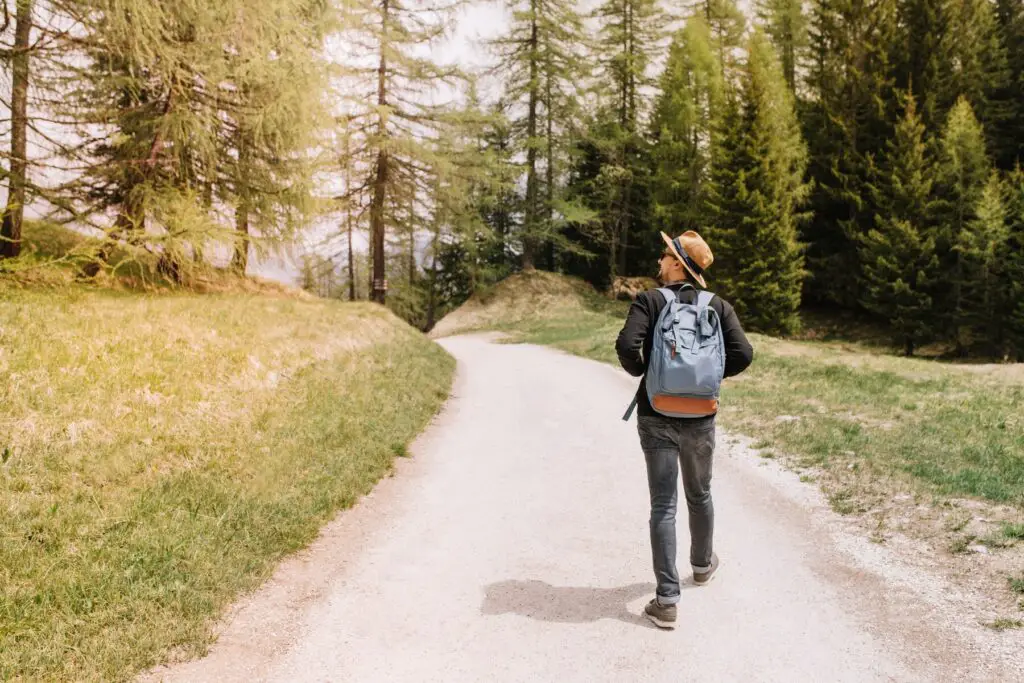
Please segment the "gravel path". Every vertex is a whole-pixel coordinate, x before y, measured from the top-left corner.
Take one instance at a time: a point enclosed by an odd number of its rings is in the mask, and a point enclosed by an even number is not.
[[[942,600],[942,587],[932,583],[923,594],[913,586],[931,580],[903,569],[883,549],[844,535],[809,487],[761,462],[740,444],[720,434],[713,487],[716,509],[716,549],[724,561],[718,578],[707,588],[684,587],[677,631],[660,631],[639,616],[653,589],[648,543],[646,479],[634,423],[620,421],[635,381],[612,368],[538,347],[491,344],[481,337],[455,337],[441,342],[460,362],[453,400],[391,477],[352,510],[340,515],[309,550],[283,564],[268,585],[233,608],[208,658],[150,672],[143,680],[232,682],[237,681],[869,681],[1024,680],[1023,662]],[[686,525],[680,518],[680,546],[686,547]]]

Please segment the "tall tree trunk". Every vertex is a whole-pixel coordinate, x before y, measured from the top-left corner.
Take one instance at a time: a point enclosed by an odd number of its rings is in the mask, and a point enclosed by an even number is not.
[[[378,117],[378,134],[382,141],[377,156],[370,215],[372,263],[371,300],[384,305],[386,299],[385,240],[385,221],[384,210],[389,180],[389,157],[387,149],[383,142],[387,136],[386,119],[383,109],[387,104],[387,65],[388,31],[390,16],[390,7],[389,0],[383,0],[382,9],[382,31],[380,56],[378,70],[378,104],[381,108]]]
[[[413,189],[413,193],[410,197],[409,204],[409,235],[408,256],[409,282],[410,286],[414,285],[416,280],[415,242],[415,189]]]
[[[545,87],[546,107],[546,180],[545,203],[545,225],[546,241],[545,245],[546,257],[545,267],[552,272],[556,270],[555,257],[554,224],[554,209],[553,205],[554,193],[554,154],[553,111],[552,104],[553,100],[552,85],[553,74],[551,72],[552,67],[549,63],[547,70]]]
[[[16,258],[21,252],[22,227],[26,194],[27,143],[27,98],[29,83],[29,43],[32,24],[32,0],[18,0],[17,7],[14,50],[12,56],[11,144],[10,175],[7,204],[0,227],[0,257]]]
[[[103,263],[108,261],[118,241],[125,236],[145,231],[146,208],[135,190],[144,183],[147,177],[156,166],[163,141],[162,132],[158,129],[150,145],[149,153],[139,169],[131,171],[124,183],[123,199],[113,228],[101,246],[94,259],[83,267],[82,274],[87,277],[93,277],[98,274]],[[174,98],[174,91],[172,87],[163,106],[162,116],[166,117],[170,112]],[[162,258],[158,263],[158,269],[162,264]]]
[[[353,226],[351,206],[347,210],[346,218],[347,244],[348,248],[347,259],[349,290],[349,301],[356,301],[356,276],[354,264],[353,241]]]
[[[249,254],[249,245],[250,211],[247,199],[242,199],[236,209],[236,231],[237,233],[235,249],[232,264],[232,268],[240,275],[244,276],[247,270]]]
[[[232,268],[239,274],[244,276],[248,265],[250,237],[250,197],[247,177],[250,159],[250,147],[247,135],[244,131],[238,130],[238,173],[235,181],[237,185],[238,204],[236,208],[236,235],[235,250],[232,262]]]
[[[349,301],[356,301],[356,278],[353,248],[353,204],[351,172],[352,168],[350,135],[346,133],[345,138],[344,161],[344,185],[347,198],[345,209],[345,216],[347,239],[347,262],[349,293]]]
[[[437,255],[440,227],[435,227],[431,250],[432,254],[431,259],[430,277],[428,295],[425,331],[430,331],[436,323],[437,293],[436,294],[437,271]]]
[[[531,5],[530,70],[530,86],[528,106],[527,133],[527,176],[522,265],[524,270],[531,270],[535,267],[537,247],[536,243],[537,223],[539,216],[537,204],[538,197],[537,178],[537,152],[535,142],[537,131],[537,111],[539,98],[538,67],[538,45],[537,0],[531,0]]]
[[[624,28],[626,60],[628,67],[624,75],[621,119],[626,139],[622,147],[622,163],[624,168],[630,168],[632,145],[632,138],[635,133],[636,113],[635,43],[634,30],[633,3],[629,0],[624,1]],[[623,276],[627,274],[629,237],[631,225],[632,200],[631,181],[627,178],[623,181],[618,255],[618,274]]]

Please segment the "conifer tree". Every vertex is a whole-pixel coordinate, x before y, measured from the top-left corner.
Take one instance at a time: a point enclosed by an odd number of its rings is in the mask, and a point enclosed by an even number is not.
[[[916,109],[926,130],[933,131],[941,127],[945,115],[938,102],[941,89],[949,71],[949,62],[942,53],[948,30],[947,13],[944,6],[950,3],[931,0],[900,0],[897,4],[897,35],[892,47],[891,61],[894,74],[894,85],[904,93],[915,92]]]
[[[86,45],[89,65],[79,70],[79,86],[70,98],[72,113],[84,120],[105,124],[113,134],[103,136],[89,151],[99,162],[89,168],[82,188],[99,209],[117,214],[111,231],[96,260],[85,268],[86,275],[95,275],[118,241],[140,249],[160,240],[160,268],[169,279],[181,280],[188,246],[195,252],[218,227],[201,206],[201,175],[218,165],[220,123],[217,102],[219,84],[231,81],[223,46],[213,37],[230,26],[240,29],[232,13],[238,6],[131,2],[96,0]]]
[[[1019,162],[1024,162],[1024,4],[1017,0],[996,0],[996,8],[1001,44],[1006,56],[1007,70],[1004,88],[993,95],[1003,106],[1003,118],[994,128],[990,136],[993,154],[999,167],[1006,170],[1013,170]]]
[[[646,157],[646,142],[641,128],[646,111],[643,91],[651,82],[649,67],[659,43],[665,16],[655,0],[606,0],[594,13],[601,23],[598,47],[601,56],[599,70],[599,91],[604,97],[597,125],[592,128],[598,135],[597,146],[604,149],[607,161],[601,170],[599,184],[603,192],[604,224],[609,243],[611,276],[628,274],[633,263],[647,261],[650,257],[637,250],[635,244],[655,243],[644,238],[644,219],[646,212],[649,167]]]
[[[1007,232],[1005,274],[1003,280],[1003,300],[1006,304],[1001,314],[1006,317],[1005,323],[1009,344],[1013,351],[1018,362],[1024,362],[1024,170],[1018,165],[1008,175],[1006,183],[1007,190],[1006,203]]]
[[[554,219],[555,204],[561,193],[559,167],[566,157],[574,127],[576,94],[587,70],[580,48],[586,41],[580,16],[569,0],[512,0],[513,21],[508,34],[493,43],[500,59],[495,71],[505,79],[503,99],[513,120],[512,130],[518,148],[525,156],[525,190],[521,231],[523,268],[534,267],[544,250],[550,268],[558,236]]]
[[[940,44],[940,55],[950,67],[939,83],[934,84],[941,113],[949,111],[960,98],[966,98],[987,130],[994,131],[999,129],[1008,116],[1008,103],[999,100],[998,95],[1003,92],[1008,80],[1006,53],[1000,38],[997,18],[992,0],[959,0],[945,3],[947,29]]]
[[[726,95],[726,87],[718,57],[712,46],[709,32],[703,18],[699,14],[690,18],[684,28],[673,38],[666,67],[660,78],[659,91],[652,117],[652,200],[653,220],[657,228],[670,234],[676,234],[684,229],[700,229],[709,223],[707,191],[710,168],[716,154],[716,143]]]
[[[333,24],[329,8],[318,0],[281,0],[243,5],[239,30],[229,51],[232,88],[221,96],[221,149],[217,154],[225,173],[205,180],[216,185],[218,197],[234,208],[236,233],[232,267],[245,274],[255,229],[263,244],[278,243],[294,236],[312,207],[312,164],[308,152],[318,143],[317,135],[329,126],[327,103],[323,95],[327,90],[327,71],[318,54],[325,34]]]
[[[433,140],[451,116],[450,103],[432,104],[430,94],[445,84],[454,85],[459,74],[455,68],[441,64],[424,50],[445,34],[447,18],[456,5],[445,0],[416,3],[405,0],[357,0],[346,5],[345,26],[338,34],[339,44],[347,50],[341,57],[347,70],[347,76],[339,80],[337,93],[343,104],[353,132],[350,151],[357,168],[368,169],[368,179],[353,190],[369,193],[368,212],[372,264],[371,299],[382,304],[386,300],[387,233],[404,234],[410,192],[430,192],[430,170],[437,160]],[[366,65],[367,55],[372,55],[373,67]]]
[[[806,165],[806,147],[802,139],[791,93],[774,50],[760,30],[755,30],[747,44],[747,56],[740,93],[740,106],[728,134],[726,161],[715,175],[718,210],[715,249],[728,267],[723,285],[728,292],[739,314],[752,328],[769,332],[790,333],[798,330],[802,283],[805,275],[802,251],[797,232],[800,205],[808,193],[803,178]]]
[[[189,263],[201,257],[209,240],[223,241],[226,233],[211,210],[213,192],[232,206],[245,249],[237,251],[236,264],[243,266],[248,254],[248,227],[251,219],[265,235],[283,236],[278,228],[292,217],[291,209],[308,195],[308,187],[297,180],[309,128],[304,125],[319,109],[319,83],[306,75],[319,73],[319,35],[314,24],[323,13],[317,1],[272,0],[255,4],[237,0],[214,3],[148,3],[135,0],[96,0],[81,17],[85,63],[78,63],[65,80],[71,86],[60,114],[83,121],[103,133],[89,135],[86,151],[91,163],[81,180],[65,186],[90,201],[94,214],[112,212],[116,217],[97,259],[86,267],[86,274],[96,274],[117,242],[155,252],[162,275],[180,282]]]
[[[1005,349],[1006,333],[1005,314],[1010,302],[1005,299],[1004,279],[1007,263],[1008,229],[1004,185],[997,171],[992,171],[983,187],[973,220],[962,234],[956,248],[964,264],[965,282],[963,296],[968,303],[965,312],[964,324],[970,330],[971,348],[988,356],[1002,357]]]
[[[971,341],[969,308],[977,303],[967,299],[972,293],[970,280],[973,270],[973,246],[976,242],[973,233],[977,227],[987,232],[991,229],[987,219],[980,224],[978,213],[990,176],[991,169],[985,146],[984,131],[968,101],[962,97],[950,112],[940,144],[938,181],[935,186],[937,223],[936,242],[944,279],[936,298],[938,319],[944,324],[959,355],[967,355]]]
[[[742,47],[746,25],[745,15],[734,0],[697,0],[689,4],[690,16],[701,16],[709,30],[714,49],[727,79],[734,80],[739,78],[739,62],[737,56],[738,48]]]
[[[862,238],[861,253],[865,280],[863,306],[888,322],[907,356],[912,355],[916,347],[934,336],[932,292],[939,274],[931,217],[935,214],[931,198],[936,172],[924,135],[924,127],[917,113],[915,99],[909,92],[905,97],[904,115],[896,127],[894,139],[889,142],[876,170],[871,187],[879,211],[875,216],[875,227]]]
[[[16,0],[15,34],[10,54],[5,56],[11,62],[11,97],[9,103],[11,128],[7,203],[0,224],[0,258],[13,258],[19,256],[21,249],[22,225],[26,200],[27,168],[27,140],[28,118],[27,107],[30,73],[30,36],[33,26],[33,0]],[[5,2],[4,11],[9,23],[10,19]]]
[[[771,39],[779,54],[784,75],[792,91],[797,92],[799,70],[806,61],[809,46],[808,21],[804,12],[802,0],[760,0],[757,10],[759,18],[763,23],[765,32]]]
[[[869,179],[870,155],[884,148],[884,141],[892,137],[888,101],[892,88],[888,55],[895,36],[895,0],[815,0],[811,16],[811,63],[807,82],[814,96],[804,111],[804,126],[810,151],[810,176],[814,183],[812,199],[813,219],[806,225],[802,238],[808,243],[807,262],[811,275],[806,292],[811,299],[851,308],[858,306],[861,270],[858,255],[859,238],[874,226],[874,212],[866,185]]]

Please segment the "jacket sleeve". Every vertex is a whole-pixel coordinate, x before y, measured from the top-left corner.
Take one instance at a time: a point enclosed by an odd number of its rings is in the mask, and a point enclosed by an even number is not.
[[[631,375],[635,377],[642,376],[646,370],[642,353],[643,346],[650,324],[649,298],[645,293],[638,296],[631,305],[624,326],[618,336],[616,343],[616,352],[621,366]]]
[[[753,348],[746,337],[733,307],[727,302],[723,300],[722,326],[726,356],[725,365],[725,377],[730,377],[740,374],[749,367],[753,359]]]

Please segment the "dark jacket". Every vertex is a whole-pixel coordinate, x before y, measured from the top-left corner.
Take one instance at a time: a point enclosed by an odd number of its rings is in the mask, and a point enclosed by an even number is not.
[[[621,365],[631,376],[638,377],[645,375],[652,348],[652,338],[651,331],[665,305],[664,297],[655,290],[649,290],[638,295],[629,310],[625,324],[616,341],[616,351]],[[717,313],[722,325],[725,349],[725,377],[737,376],[751,364],[753,357],[753,349],[743,331],[739,320],[732,306],[716,295],[710,305]],[[651,406],[646,387],[646,377],[639,385],[637,410],[639,416],[653,416],[658,415]],[[696,303],[697,291],[689,288],[681,294],[682,283],[669,286],[683,303]]]

